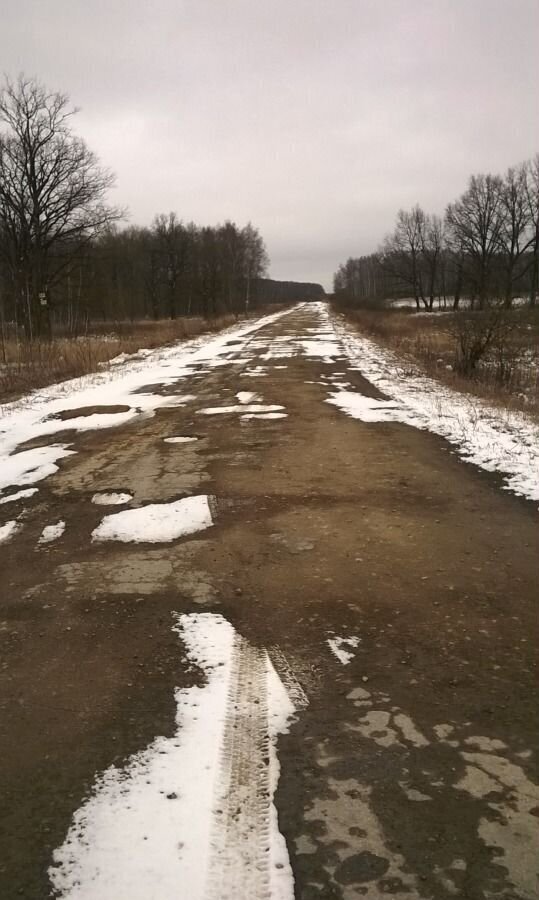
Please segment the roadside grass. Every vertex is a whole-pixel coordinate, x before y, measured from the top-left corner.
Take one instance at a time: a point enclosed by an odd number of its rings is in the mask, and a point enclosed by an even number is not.
[[[414,368],[420,367],[426,374],[463,393],[475,395],[503,408],[523,410],[535,417],[539,416],[539,310],[526,308],[514,311],[515,327],[507,338],[504,348],[505,367],[503,381],[500,377],[499,350],[495,348],[488,352],[472,376],[466,376],[456,371],[456,339],[452,322],[455,314],[451,312],[420,314],[404,309],[375,310],[371,309],[345,309],[338,307],[338,311],[362,333],[396,352]]]
[[[172,320],[96,323],[90,326],[87,334],[78,337],[58,336],[49,341],[27,341],[18,339],[15,335],[4,337],[0,344],[0,401],[15,399],[35,389],[76,377],[102,370],[115,357],[122,353],[130,354],[142,349],[151,349],[195,337],[202,334],[218,332],[239,320],[236,315],[228,314],[209,320],[198,317],[180,318]],[[263,311],[257,310],[256,314],[261,315]]]

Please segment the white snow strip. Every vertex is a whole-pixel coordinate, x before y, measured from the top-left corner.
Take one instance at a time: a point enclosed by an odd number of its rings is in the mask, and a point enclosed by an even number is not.
[[[37,544],[49,543],[59,538],[64,533],[66,526],[65,521],[61,520],[56,523],[44,527]]]
[[[150,504],[136,509],[125,510],[105,516],[101,522],[92,533],[92,540],[97,541],[106,541],[115,540],[123,542],[168,542],[183,536],[211,527],[213,523],[207,495],[198,495],[167,503]]]
[[[348,638],[338,637],[326,639],[331,651],[342,664],[343,665],[348,665],[355,655],[353,652],[343,649],[343,646],[355,648],[359,645],[359,638],[354,636]]]
[[[22,524],[15,520],[11,520],[6,523],[0,527],[0,543],[8,541],[18,531],[22,528]]]
[[[241,752],[237,760],[223,759],[228,734],[236,734],[248,755],[250,737],[258,738],[259,705],[247,710],[240,694],[241,713],[237,713],[232,699],[238,691],[238,647],[243,645],[231,626],[220,614],[181,615],[176,629],[185,643],[189,660],[203,670],[206,684],[175,690],[177,731],[171,738],[159,737],[145,750],[133,756],[122,770],[112,766],[98,779],[91,796],[75,814],[64,843],[54,853],[49,875],[54,891],[63,900],[209,900],[294,900],[294,884],[284,837],[280,834],[273,797],[280,771],[275,745],[278,734],[284,732],[295,709],[264,651],[250,651],[260,659],[267,698],[266,738],[269,742],[269,790],[262,823],[256,816],[247,827],[248,839],[239,846],[229,845],[236,835],[236,820],[248,816],[247,809],[258,809],[256,777],[242,786],[243,800],[238,817],[236,796],[227,798],[235,805],[232,823],[222,806],[227,792],[235,787],[229,764],[241,765]],[[229,865],[220,866],[221,850]],[[253,723],[253,730],[242,721],[244,716]],[[256,889],[262,880],[263,891]]]
[[[194,442],[198,440],[198,438],[193,436],[173,436],[164,438],[164,442],[172,444],[181,443],[187,443]]]
[[[305,356],[313,358],[319,358],[326,362],[332,362],[337,358],[342,357],[343,353],[342,346],[334,334],[332,340],[324,340],[321,336],[318,340],[314,339],[307,339],[299,340],[298,343],[302,350]]]
[[[98,492],[92,496],[92,503],[99,505],[122,505],[131,501],[132,499],[132,494],[124,492]]]
[[[399,413],[400,405],[393,401],[372,399],[354,391],[341,390],[332,394],[326,402],[330,403],[342,409],[351,416],[366,422],[399,422],[404,419]]]
[[[27,498],[33,495],[38,492],[38,488],[28,488],[16,492],[9,495],[0,499],[0,505],[10,502],[16,501],[20,499]]]
[[[225,365],[238,362],[238,358],[219,360],[225,344],[232,338],[247,339],[258,330],[293,311],[283,310],[226,330],[216,336],[208,335],[168,347],[139,351],[129,357],[122,353],[102,371],[37,390],[22,399],[2,406],[0,412],[0,490],[7,486],[31,484],[58,471],[56,461],[75,451],[66,449],[65,444],[25,451],[15,454],[17,447],[26,441],[68,430],[80,431],[124,425],[140,417],[153,415],[158,408],[183,405],[193,399],[191,395],[177,396],[142,390],[149,384],[170,383],[193,374],[196,366],[221,362]],[[100,412],[71,419],[54,418],[60,413],[70,410],[112,405],[124,405],[130,407],[127,411],[116,413]]]
[[[213,407],[202,409],[198,411],[199,414],[208,415],[226,414],[239,412],[242,413],[256,412],[260,413],[281,411],[285,407],[278,405],[259,405],[255,404],[249,405],[240,405],[219,407]]]
[[[15,485],[31,484],[45,479],[59,470],[56,461],[71,455],[74,451],[68,449],[68,444],[53,444],[52,445],[24,450],[5,457],[0,456],[0,489]]]

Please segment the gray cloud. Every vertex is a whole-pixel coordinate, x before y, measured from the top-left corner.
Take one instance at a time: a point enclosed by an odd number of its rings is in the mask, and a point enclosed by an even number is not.
[[[397,208],[418,202],[437,213],[463,189],[472,171],[500,171],[539,150],[539,119],[537,112],[539,6],[535,0],[294,0],[160,0],[135,4],[126,0],[22,0],[3,10],[0,49],[5,72],[37,74],[48,86],[68,92],[81,110],[76,127],[118,176],[115,200],[129,206],[133,223],[148,223],[156,212],[175,209],[182,218],[211,224],[231,217],[241,223],[251,219],[264,235],[272,261],[273,277],[321,281],[329,288],[336,264],[348,256],[373,251],[392,224]]]

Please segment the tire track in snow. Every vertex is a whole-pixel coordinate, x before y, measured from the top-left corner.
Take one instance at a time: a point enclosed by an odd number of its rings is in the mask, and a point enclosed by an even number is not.
[[[271,897],[270,880],[270,741],[268,717],[268,660],[266,652],[250,645],[246,640],[236,635],[233,651],[220,763],[220,774],[214,803],[212,845],[207,900],[267,900]]]
[[[169,900],[294,900],[294,883],[284,836],[279,832],[277,811],[272,801],[280,773],[275,742],[279,734],[285,732],[296,708],[264,649],[256,648],[235,632],[230,623],[216,613],[180,615],[175,629],[184,641],[188,658],[206,674],[206,684],[176,690],[177,730],[172,737],[159,737],[147,748],[131,757],[120,770],[113,765],[98,777],[91,794],[75,814],[63,844],[54,852],[49,874],[55,896],[70,900],[146,900],[152,896]]]

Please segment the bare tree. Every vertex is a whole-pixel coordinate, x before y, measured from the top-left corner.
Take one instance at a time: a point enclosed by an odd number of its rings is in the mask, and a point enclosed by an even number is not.
[[[527,164],[526,181],[526,195],[530,218],[531,239],[530,250],[532,255],[531,268],[530,305],[535,307],[539,290],[539,153],[537,153],[533,159]]]
[[[189,250],[189,234],[174,212],[170,212],[168,215],[160,214],[155,217],[153,225],[153,232],[159,252],[163,280],[166,285],[168,314],[171,319],[177,318],[177,294],[180,281],[186,270],[187,266]]]
[[[421,303],[427,308],[423,285],[421,258],[424,247],[424,240],[426,221],[426,216],[420,206],[416,205],[411,211],[399,210],[395,229],[393,233],[385,238],[380,254],[380,260],[385,269],[394,276],[412,289],[418,311]]]
[[[530,229],[532,219],[530,206],[528,202],[527,183],[528,168],[525,164],[515,168],[509,168],[503,181],[501,189],[501,223],[499,237],[500,254],[504,272],[504,301],[506,308],[511,308],[515,283],[523,273],[523,264],[527,252],[533,244],[533,235]]]
[[[421,239],[422,261],[425,271],[428,296],[428,309],[433,310],[435,297],[440,294],[440,276],[444,243],[444,229],[443,222],[437,215],[425,216],[422,222],[420,231]]]
[[[244,270],[245,294],[245,311],[248,312],[250,307],[253,284],[255,280],[260,278],[266,273],[269,263],[269,259],[263,239],[255,227],[250,222],[242,229],[241,234],[244,244]]]
[[[59,275],[80,251],[82,246],[123,215],[122,210],[104,204],[105,195],[114,182],[113,174],[99,165],[96,157],[82,140],[73,134],[70,121],[77,110],[70,107],[67,95],[48,91],[39,81],[21,75],[15,83],[7,79],[0,93],[0,121],[6,128],[0,135],[0,250],[15,285],[27,335],[31,337],[44,332],[50,324],[48,308],[49,293]]]
[[[473,288],[473,294],[478,297],[480,308],[484,308],[490,298],[493,275],[493,266],[499,247],[503,221],[502,200],[502,179],[498,176],[486,175],[476,175],[471,177],[467,191],[461,197],[447,208],[446,219],[458,243],[464,251],[468,272],[468,276]]]

